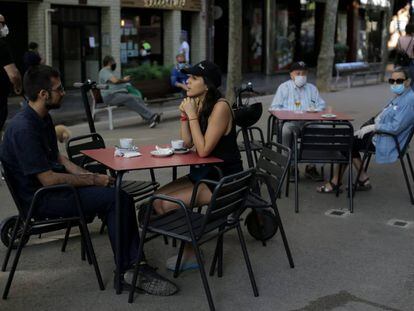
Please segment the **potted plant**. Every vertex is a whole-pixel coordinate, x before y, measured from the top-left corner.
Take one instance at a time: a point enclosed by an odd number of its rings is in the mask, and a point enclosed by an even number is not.
[[[172,92],[172,88],[170,84],[170,75],[172,66],[163,66],[155,63],[153,64],[144,64],[137,66],[133,68],[129,68],[124,70],[124,75],[131,75],[131,82],[135,88],[141,91],[143,97],[150,98],[158,98],[163,97]]]

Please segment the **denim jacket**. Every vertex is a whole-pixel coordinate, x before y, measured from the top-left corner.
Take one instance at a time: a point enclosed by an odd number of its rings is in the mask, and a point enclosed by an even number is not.
[[[404,148],[411,130],[414,125],[414,91],[409,87],[403,94],[394,98],[390,102],[379,115],[379,120],[375,125],[375,130],[386,132],[396,135],[401,148]],[[376,163],[390,163],[395,162],[398,158],[398,151],[394,140],[392,137],[385,135],[375,135],[374,140],[376,147]]]

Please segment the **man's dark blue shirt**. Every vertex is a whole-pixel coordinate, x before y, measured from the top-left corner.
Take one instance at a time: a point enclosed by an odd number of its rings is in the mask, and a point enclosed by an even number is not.
[[[38,174],[53,169],[58,162],[58,150],[56,134],[54,128],[53,122],[49,114],[44,118],[41,118],[28,104],[23,110],[18,113],[11,121],[6,130],[0,152],[0,157],[5,170],[7,170],[12,186],[24,207],[28,208],[35,192],[42,186],[36,176]]]

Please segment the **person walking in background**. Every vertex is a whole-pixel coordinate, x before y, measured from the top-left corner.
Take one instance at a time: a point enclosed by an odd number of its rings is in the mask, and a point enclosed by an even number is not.
[[[152,47],[150,43],[145,40],[142,40],[141,43],[140,50],[140,54],[141,60],[142,58],[141,64],[150,64],[151,62],[151,58],[150,60]]]
[[[99,84],[108,84],[109,88],[101,91],[102,96],[105,103],[110,105],[117,106],[123,105],[136,112],[145,120],[149,122],[149,127],[152,128],[156,126],[160,121],[160,115],[150,110],[145,104],[142,98],[129,93],[128,88],[132,87],[130,83],[131,79],[129,75],[122,78],[116,73],[116,63],[113,57],[108,55],[103,58],[103,67],[99,73]]]
[[[35,42],[30,42],[28,46],[28,51],[24,54],[23,58],[24,68],[24,72],[28,70],[31,66],[39,65],[39,64],[43,63],[43,61],[38,51],[38,44]]]
[[[4,16],[0,14],[0,130],[2,130],[6,121],[8,113],[8,96],[11,90],[11,85],[13,85],[14,91],[19,96],[22,92],[22,82],[20,73],[16,67],[9,47],[7,43],[4,39],[9,33],[9,30],[6,23]]]
[[[187,32],[183,30],[181,34],[180,39],[181,44],[179,49],[179,53],[184,55],[185,57],[185,61],[188,63],[190,63],[190,47],[188,42],[187,41]]]
[[[397,64],[400,66],[408,67],[409,75],[411,79],[411,85],[413,85],[414,77],[414,24],[407,24],[405,28],[405,30],[406,34],[398,39],[397,48],[399,52],[399,54],[407,54],[403,57],[407,58],[408,64]]]
[[[190,65],[186,62],[185,55],[183,54],[180,54],[176,55],[176,63],[174,67],[172,68],[170,80],[171,82],[171,86],[177,91],[181,92],[184,98],[185,97],[188,90],[187,83],[188,75],[182,72],[181,70],[189,67]]]

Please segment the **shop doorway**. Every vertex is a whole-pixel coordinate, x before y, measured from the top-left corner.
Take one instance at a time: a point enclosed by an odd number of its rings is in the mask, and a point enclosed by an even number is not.
[[[100,29],[100,9],[78,8],[63,8],[59,7],[57,12],[53,16],[52,23],[53,66],[60,69],[62,78],[62,82],[66,88],[72,87],[74,82],[85,81],[86,79],[97,80],[100,67],[101,53],[101,47],[100,40],[101,36]]]

